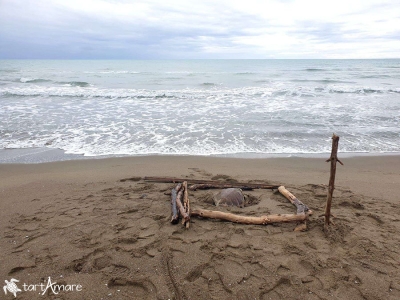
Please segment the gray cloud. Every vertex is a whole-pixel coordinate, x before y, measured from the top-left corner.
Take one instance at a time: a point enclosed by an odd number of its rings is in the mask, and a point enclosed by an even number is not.
[[[327,58],[350,57],[361,55],[366,58],[399,56],[400,45],[399,34],[396,28],[400,28],[400,14],[397,9],[397,1],[367,1],[361,6],[338,4],[325,10],[323,6],[311,8],[306,5],[307,1],[263,1],[251,0],[247,3],[232,1],[205,1],[194,3],[187,1],[121,1],[90,0],[86,1],[0,0],[0,58],[85,58],[102,59],[209,58],[310,58]],[[387,46],[377,48],[377,44]]]

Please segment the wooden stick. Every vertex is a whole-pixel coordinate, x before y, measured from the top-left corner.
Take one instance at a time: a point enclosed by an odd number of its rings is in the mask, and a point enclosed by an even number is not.
[[[172,212],[171,223],[173,224],[177,224],[179,221],[179,213],[177,209],[177,192],[181,189],[182,185],[180,184],[178,184],[175,188],[171,190],[171,208]]]
[[[191,216],[197,216],[207,218],[218,219],[237,223],[246,224],[262,225],[274,223],[287,222],[293,222],[306,220],[308,216],[308,213],[296,214],[281,214],[261,216],[260,217],[246,216],[238,215],[219,211],[215,211],[202,209],[195,209],[191,211]]]
[[[183,198],[183,204],[186,211],[187,211],[188,201],[188,196],[187,185],[187,181],[184,181],[183,184],[184,191]]]
[[[171,192],[171,208],[172,212],[171,223],[173,224],[177,224],[179,220],[179,216],[176,204],[176,201],[177,193],[175,189],[172,189]]]
[[[336,164],[337,160],[342,166],[343,164],[337,157],[339,138],[340,137],[333,134],[332,139],[332,146],[331,157],[325,162],[331,162],[330,175],[329,183],[329,187],[326,206],[325,211],[325,227],[330,225],[331,207],[332,199],[334,188],[335,179],[336,171]]]
[[[183,219],[182,222],[183,226],[184,224],[186,228],[189,228],[190,226],[190,207],[188,195],[187,182],[188,181],[184,181],[183,184],[184,193],[183,196],[183,204],[185,212],[189,215],[189,219],[187,220]]]
[[[186,228],[188,229],[190,226],[190,218],[185,224]],[[190,214],[190,203],[188,198],[188,209],[189,219],[191,215]]]
[[[251,190],[255,189],[253,187],[245,186],[239,186],[235,184],[224,184],[220,183],[222,184],[195,184],[190,186],[189,189],[195,191],[199,189],[200,190],[211,189],[215,189],[234,188],[239,188],[243,190]]]
[[[182,203],[183,193],[183,189],[181,189],[178,193],[176,199],[176,203],[181,215],[185,222],[189,220],[190,219],[189,215],[185,210]]]
[[[296,206],[297,210],[297,214],[306,213],[311,214],[312,212],[308,207],[299,200],[283,186],[278,187],[278,191],[288,199],[292,204]],[[305,220],[300,223],[302,224],[297,225],[294,231],[306,231],[307,229],[307,221]]]
[[[297,232],[298,231],[306,231],[307,229],[307,220],[302,221],[299,225],[295,226],[297,227],[293,230]]]
[[[199,180],[186,178],[164,177],[143,177],[143,180],[150,182],[170,183],[174,183],[186,181],[190,184],[216,184],[214,185],[229,184],[233,186],[231,187],[235,187],[239,188],[244,186],[246,187],[250,187],[254,189],[276,189],[280,186],[278,185],[261,184],[253,183],[248,183],[236,182],[232,183],[228,182],[224,182],[215,180]]]
[[[292,204],[296,206],[297,210],[297,214],[302,213],[309,211],[309,208],[299,200],[283,186],[278,187],[278,191],[288,199]]]

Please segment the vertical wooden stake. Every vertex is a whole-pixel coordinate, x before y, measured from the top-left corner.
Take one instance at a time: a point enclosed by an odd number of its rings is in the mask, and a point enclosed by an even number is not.
[[[331,157],[325,162],[331,162],[330,177],[329,183],[329,187],[325,212],[325,227],[330,225],[331,207],[333,191],[334,191],[334,187],[336,171],[336,162],[339,162],[342,166],[343,164],[337,157],[339,138],[340,137],[333,134],[332,139],[332,146]]]

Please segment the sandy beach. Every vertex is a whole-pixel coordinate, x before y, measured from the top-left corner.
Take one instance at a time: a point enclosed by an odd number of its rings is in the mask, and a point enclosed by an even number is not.
[[[17,299],[328,299],[400,299],[400,209],[398,195],[400,183],[400,156],[380,156],[343,158],[344,166],[338,165],[332,209],[335,224],[328,233],[323,231],[323,215],[329,177],[329,164],[322,158],[279,158],[257,159],[220,158],[187,156],[145,156],[57,162],[38,164],[0,164],[0,280],[18,279],[18,288],[36,284],[36,290],[23,290],[17,293]],[[314,211],[306,232],[293,232],[296,224],[277,224],[265,226],[247,225],[193,218],[190,229],[170,223],[170,191],[174,184],[144,182],[142,176],[171,176],[195,179],[211,179],[262,182],[283,185]],[[281,195],[270,190],[244,191],[251,201],[245,208],[226,208],[213,206],[209,200],[216,190],[189,192],[192,207],[222,210],[245,215],[258,216],[275,213],[295,213],[293,205]],[[42,296],[38,283],[48,284],[48,277],[59,285],[80,284],[82,291],[61,291],[57,296],[48,291]],[[1,299],[13,299],[14,295],[1,293]]]

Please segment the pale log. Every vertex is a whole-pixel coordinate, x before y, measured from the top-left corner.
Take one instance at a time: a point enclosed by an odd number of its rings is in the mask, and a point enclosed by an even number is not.
[[[292,222],[303,221],[307,219],[309,213],[295,214],[281,214],[261,216],[259,217],[238,215],[219,211],[214,211],[202,209],[195,209],[191,211],[191,216],[197,216],[207,218],[216,219],[238,223],[245,224],[262,225],[275,223],[288,222]]]
[[[177,224],[179,221],[179,213],[177,209],[177,194],[178,192],[181,188],[181,184],[178,184],[175,188],[171,190],[171,208],[172,212],[171,223],[173,224]]]
[[[295,231],[305,231],[307,230],[307,226],[306,222],[308,221],[305,220],[298,225],[296,227],[294,230]]]
[[[187,181],[184,181],[183,184],[183,188],[184,192],[183,197],[183,204],[185,212],[189,215],[189,217],[186,221],[185,217],[182,221],[182,224],[185,225],[186,228],[189,228],[190,224],[190,205],[188,195],[188,190]]]
[[[187,181],[184,181],[183,184],[184,193],[183,198],[183,204],[186,211],[188,211],[188,194],[187,185]]]
[[[181,189],[178,193],[176,199],[176,204],[179,210],[180,214],[185,221],[188,221],[190,219],[189,215],[185,210],[182,203],[183,193],[183,189]]]
[[[190,210],[191,212],[190,207],[190,200],[191,199],[187,198],[187,212],[189,215],[189,219],[190,217]],[[186,228],[188,229],[190,226],[190,218],[186,223]]]
[[[176,201],[177,193],[175,189],[172,189],[171,192],[171,208],[172,212],[171,223],[173,224],[177,224],[179,220],[178,209],[177,211]]]
[[[309,211],[309,208],[299,200],[283,186],[280,186],[278,189],[279,192],[289,200],[292,204],[296,206],[297,210],[297,214],[302,213]]]

